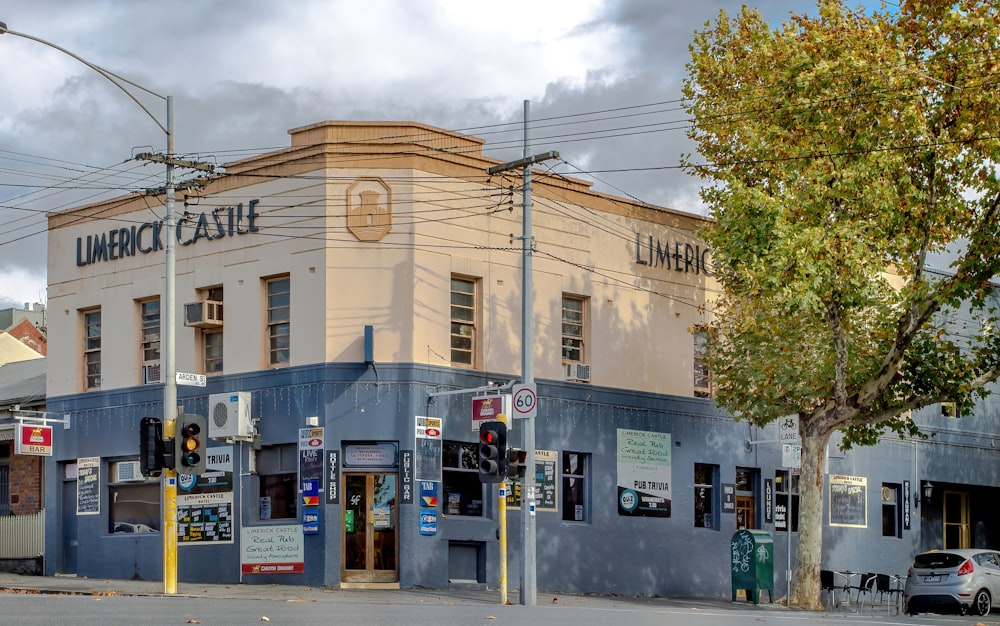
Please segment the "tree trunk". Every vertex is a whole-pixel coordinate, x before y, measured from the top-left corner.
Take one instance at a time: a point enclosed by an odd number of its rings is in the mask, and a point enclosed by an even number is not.
[[[799,482],[799,540],[791,582],[791,592],[788,605],[809,610],[821,610],[819,573],[821,568],[822,554],[823,507],[823,468],[826,449],[830,433],[805,432],[803,435],[801,457],[801,470]],[[789,528],[791,525],[791,507],[789,506]]]

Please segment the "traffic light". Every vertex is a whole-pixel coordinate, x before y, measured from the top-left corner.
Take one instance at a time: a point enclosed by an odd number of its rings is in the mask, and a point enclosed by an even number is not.
[[[505,423],[498,421],[488,421],[480,424],[479,451],[479,476],[481,481],[485,483],[502,482],[504,478],[504,468],[506,464],[506,444],[507,428]]]
[[[527,468],[525,463],[526,459],[526,451],[522,449],[512,448],[506,449],[506,476],[509,478],[523,478]]]
[[[192,414],[186,414],[178,417],[178,427],[175,436],[175,450],[176,470],[178,474],[187,475],[194,475],[204,473],[206,466],[207,423],[205,417]]]
[[[167,465],[165,457],[165,447],[162,435],[162,422],[159,418],[145,417],[140,420],[140,455],[141,471],[144,476],[153,477],[159,476]]]

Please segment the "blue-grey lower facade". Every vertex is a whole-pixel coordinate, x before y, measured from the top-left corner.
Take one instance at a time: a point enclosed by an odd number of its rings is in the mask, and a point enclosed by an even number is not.
[[[415,416],[442,418],[443,441],[475,444],[470,394],[435,394],[508,382],[512,376],[411,365],[326,364],[210,378],[206,388],[179,387],[179,402],[187,413],[208,414],[209,393],[248,391],[260,442],[232,443],[232,541],[181,543],[178,548],[178,578],[181,582],[264,583],[338,586],[346,581],[345,528],[362,520],[349,519],[345,476],[393,475],[392,513],[381,529],[396,528],[390,575],[402,588],[472,585],[494,588],[499,584],[498,506],[495,486],[484,487],[481,515],[455,514],[439,485],[434,493],[438,500],[421,501],[421,482],[408,461],[415,450]],[[784,461],[776,425],[760,429],[722,415],[711,401],[633,392],[569,382],[537,381],[536,448],[554,453],[555,509],[536,513],[537,589],[547,591],[664,595],[729,596],[731,589],[731,541],[738,523],[771,533],[777,597],[783,595],[789,552],[794,555],[798,533],[784,531],[788,500],[779,493]],[[930,411],[914,418],[936,433],[929,441],[885,437],[877,446],[841,452],[831,443],[823,525],[825,568],[905,574],[914,552],[943,546],[946,539],[987,547],[1000,547],[1000,524],[990,508],[1000,493],[1000,459],[986,428],[997,419],[995,404],[984,403],[963,429]],[[112,533],[110,463],[138,457],[140,419],[162,415],[162,387],[154,385],[48,399],[49,412],[70,414],[70,429],[56,428],[46,482],[46,574],[65,573],[91,577],[160,580],[164,574],[161,533]],[[286,574],[244,572],[240,529],[303,523],[301,506],[294,519],[262,520],[257,450],[297,445],[312,416],[323,431],[324,451],[336,451],[337,468],[326,454],[314,531],[303,536],[301,568]],[[648,516],[622,512],[622,432],[667,433],[669,467],[658,469],[669,494],[665,507]],[[79,459],[100,458],[98,511],[79,512]],[[519,508],[507,507],[509,587],[518,588],[522,522]],[[830,487],[830,483],[861,486],[848,511],[831,510]],[[369,466],[351,454],[357,445],[397,452]],[[573,511],[567,513],[564,491],[567,474],[582,476]],[[585,467],[563,467],[568,452],[586,459]],[[509,443],[519,444],[523,423],[514,422]]]

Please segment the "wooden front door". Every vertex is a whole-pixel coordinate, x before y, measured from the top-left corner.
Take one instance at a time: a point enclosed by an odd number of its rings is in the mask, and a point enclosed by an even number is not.
[[[345,505],[342,539],[342,568],[341,579],[343,583],[398,583],[398,532],[397,474],[393,473],[348,473],[343,476]]]

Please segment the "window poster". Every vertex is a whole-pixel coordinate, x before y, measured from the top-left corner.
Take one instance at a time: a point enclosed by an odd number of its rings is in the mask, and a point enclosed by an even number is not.
[[[618,508],[619,515],[630,516],[670,517],[671,513],[671,434],[665,433],[617,428],[617,462]]]
[[[177,522],[178,544],[213,543],[234,543],[234,501],[233,488],[234,480],[233,461],[234,447],[230,445],[207,449],[206,470],[203,474],[194,476],[178,475],[177,508]]]

